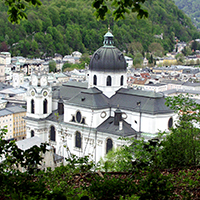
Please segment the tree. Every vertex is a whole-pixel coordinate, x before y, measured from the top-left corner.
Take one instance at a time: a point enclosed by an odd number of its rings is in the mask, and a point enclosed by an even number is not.
[[[137,12],[138,19],[139,18],[145,17],[144,18],[148,17],[148,12],[145,10],[141,8],[141,3],[143,3],[146,1],[144,0],[130,1],[118,0],[120,1],[112,0],[111,8],[109,11],[108,6],[110,5],[108,1],[106,0],[94,0],[93,2],[93,6],[96,10],[95,14],[98,19],[103,19],[104,21],[105,17],[106,13],[107,13],[111,10],[113,10],[112,14],[114,15],[115,20],[120,19],[120,18],[123,19],[125,18],[125,13],[130,13],[130,9],[132,13],[133,12]]]
[[[189,46],[185,46],[183,50],[182,49],[182,53],[185,55],[183,56],[187,56],[192,54],[192,51],[190,47]]]
[[[0,45],[0,52],[7,52],[8,50],[8,44],[7,46],[6,42],[2,42]]]
[[[25,19],[27,19],[27,14],[24,12],[25,10],[28,6],[28,4],[32,6],[39,6],[41,5],[41,1],[39,0],[23,0],[25,1],[17,0],[5,0],[5,5],[9,6],[8,7],[8,12],[9,18],[8,16],[9,21],[13,23],[18,23],[16,24],[20,23],[20,20]]]
[[[185,59],[183,54],[181,53],[180,53],[175,56],[175,57],[178,62],[178,63],[183,64],[184,63],[184,59]]]
[[[143,51],[143,47],[141,43],[139,42],[133,42],[129,44],[128,45],[128,52],[133,55],[135,55],[137,53],[142,53]]]
[[[141,8],[141,4],[143,4],[146,0],[129,1],[125,1],[121,0],[120,1],[112,0],[111,9],[109,10],[113,10],[113,13],[115,20],[122,18],[122,19],[125,18],[125,13],[136,12],[139,19],[144,17],[144,18],[148,17],[148,12],[145,10]],[[40,0],[23,0],[25,1],[17,0],[5,0],[5,5],[9,6],[8,7],[9,20],[13,23],[20,23],[20,20],[25,19],[27,19],[27,16],[24,10],[28,8],[28,4],[32,6],[41,6],[42,4]],[[105,19],[105,16],[109,11],[108,7],[110,6],[110,3],[105,0],[94,0],[92,6],[96,9],[95,14],[98,20],[99,19]],[[52,13],[55,14],[55,12]]]
[[[133,60],[133,64],[136,65],[138,64],[141,65],[143,61],[143,57],[141,53],[136,53],[136,54]]]
[[[200,139],[199,141],[200,135],[199,122],[200,112],[199,114],[200,105],[191,99],[191,96],[187,95],[185,96],[181,94],[177,96],[171,97],[167,97],[166,105],[167,105],[176,112],[178,116],[178,120],[175,125],[171,129],[171,133],[166,136],[163,141],[162,144],[163,147],[161,151],[161,166],[166,168],[177,167],[189,166],[194,165],[199,165],[200,161]]]
[[[49,72],[56,72],[56,62],[53,60],[52,59],[49,63]]]
[[[162,57],[164,53],[164,50],[160,43],[154,42],[150,44],[148,48],[148,49],[153,55],[157,56]]]

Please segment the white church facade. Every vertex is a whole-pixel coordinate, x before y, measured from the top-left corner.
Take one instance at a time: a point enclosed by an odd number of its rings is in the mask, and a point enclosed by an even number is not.
[[[90,62],[88,74],[88,83],[72,82],[65,83],[61,86],[52,87],[48,85],[47,74],[41,72],[36,74],[32,74],[32,83],[27,92],[27,114],[26,118],[27,134],[27,138],[38,136],[43,140],[48,142],[54,147],[57,154],[64,157],[68,157],[70,153],[80,156],[89,155],[91,159],[97,162],[100,158],[105,156],[110,149],[123,145],[125,141],[119,139],[119,137],[132,137],[137,138],[144,137],[147,139],[154,138],[159,131],[167,131],[173,124],[174,113],[165,104],[165,100],[163,94],[159,93],[136,90],[127,87],[126,62],[123,53],[114,46],[113,35],[109,30],[104,37],[104,45],[95,52],[92,57]]]

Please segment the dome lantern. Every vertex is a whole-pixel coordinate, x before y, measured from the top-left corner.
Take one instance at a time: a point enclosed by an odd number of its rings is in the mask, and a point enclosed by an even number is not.
[[[104,35],[104,43],[103,41],[104,46],[113,46],[114,44],[113,37],[114,37],[110,31],[110,28],[108,28],[108,32]]]

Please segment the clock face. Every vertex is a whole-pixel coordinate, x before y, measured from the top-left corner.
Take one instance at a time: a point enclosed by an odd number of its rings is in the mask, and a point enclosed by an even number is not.
[[[43,96],[47,96],[48,92],[47,94],[47,91],[44,91],[43,94]]]
[[[32,97],[33,96],[35,95],[35,91],[32,90],[31,93]]]

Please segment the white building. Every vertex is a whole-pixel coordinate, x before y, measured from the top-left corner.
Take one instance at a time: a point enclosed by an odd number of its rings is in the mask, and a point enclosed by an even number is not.
[[[39,137],[45,141],[50,142],[55,149],[56,153],[62,156],[66,157],[71,153],[80,156],[89,155],[91,159],[96,162],[108,152],[111,148],[120,146],[128,142],[117,139],[120,137],[131,137],[138,138],[143,135],[146,139],[154,138],[159,131],[167,131],[173,124],[174,113],[169,108],[165,106],[165,100],[162,94],[151,92],[135,90],[127,87],[127,65],[123,53],[114,46],[113,36],[109,30],[104,37],[104,45],[95,52],[92,57],[90,62],[88,76],[88,84],[80,82],[73,82],[65,83],[61,86],[52,87],[48,85],[46,74],[32,75],[32,84],[27,92],[27,114],[26,118],[27,132],[27,138],[35,136]]]

